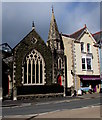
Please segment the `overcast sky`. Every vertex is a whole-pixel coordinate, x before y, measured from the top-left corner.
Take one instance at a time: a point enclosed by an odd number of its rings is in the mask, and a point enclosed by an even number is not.
[[[98,2],[58,2],[54,3],[48,2],[26,2],[13,2],[15,3],[9,2],[5,2],[3,3],[2,4],[2,41],[3,43],[6,42],[12,47],[13,47],[25,37],[32,29],[32,21],[34,21],[35,25],[35,29],[45,42],[47,41],[50,23],[51,17],[51,7],[53,4],[54,10],[54,12],[58,27],[60,33],[61,32],[67,34],[71,34],[76,31],[84,27],[84,24],[86,24],[88,28],[91,33],[94,33],[100,30],[100,3]]]

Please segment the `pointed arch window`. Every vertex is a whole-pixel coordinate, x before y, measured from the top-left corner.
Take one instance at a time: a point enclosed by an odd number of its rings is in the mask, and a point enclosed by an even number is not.
[[[40,85],[45,83],[45,64],[44,60],[42,56],[38,51],[34,50],[32,52],[27,55],[25,61],[24,59],[24,63],[23,68],[24,66],[23,73],[23,77],[24,75],[23,80],[23,84],[26,85]]]
[[[58,69],[61,69],[62,67],[62,59],[60,58],[58,58]]]
[[[27,82],[27,62],[25,60],[24,68],[24,72],[25,70],[24,75],[24,80],[25,78],[24,84],[28,83]]]
[[[32,82],[34,85],[35,81],[35,61],[33,59],[33,63],[32,74]]]

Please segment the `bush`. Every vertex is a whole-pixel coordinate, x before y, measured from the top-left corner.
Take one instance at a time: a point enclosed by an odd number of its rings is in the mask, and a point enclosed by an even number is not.
[[[20,95],[34,94],[41,94],[54,93],[63,93],[64,89],[63,86],[58,85],[60,84],[53,84],[51,85],[41,85],[27,86],[22,86],[17,88],[17,94]]]

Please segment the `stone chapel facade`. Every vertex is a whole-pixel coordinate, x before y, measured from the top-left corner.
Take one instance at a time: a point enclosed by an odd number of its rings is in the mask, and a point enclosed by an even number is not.
[[[44,42],[38,34],[35,29],[34,22],[32,25],[32,31],[25,37],[14,47],[13,52],[13,99],[16,100],[19,95],[40,93],[41,95],[41,93],[62,92],[63,90],[63,88],[59,89],[60,90],[52,90],[55,88],[52,86],[56,85],[60,85],[62,87],[64,86],[65,75],[64,74],[64,49],[62,39],[60,34],[59,33],[57,25],[55,18],[53,8],[52,10],[52,17],[51,19],[49,31],[47,43],[45,44]]]

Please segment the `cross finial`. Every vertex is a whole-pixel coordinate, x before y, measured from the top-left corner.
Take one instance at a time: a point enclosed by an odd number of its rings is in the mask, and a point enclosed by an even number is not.
[[[53,8],[53,4],[52,7],[52,14],[54,12]]]
[[[32,21],[32,30],[35,29],[34,21]]]
[[[86,29],[86,24],[84,25],[85,27]]]

